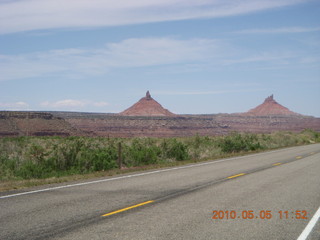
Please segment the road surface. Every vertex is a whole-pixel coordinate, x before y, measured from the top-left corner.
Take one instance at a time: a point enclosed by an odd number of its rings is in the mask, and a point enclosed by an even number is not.
[[[291,239],[297,239],[302,234],[301,239],[320,239],[320,224],[316,213],[320,204],[320,144],[283,149],[274,151],[171,168],[129,174],[80,182],[39,187],[21,191],[0,193],[0,239],[105,239],[222,239]],[[314,224],[310,227],[312,220]]]

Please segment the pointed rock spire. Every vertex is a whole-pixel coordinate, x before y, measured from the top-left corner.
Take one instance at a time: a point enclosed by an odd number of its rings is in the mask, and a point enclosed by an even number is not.
[[[149,91],[147,91],[146,95],[146,99],[149,100],[153,99],[152,98]]]
[[[285,107],[280,104],[275,100],[274,101],[273,93],[272,95],[266,98],[264,102],[256,107],[257,108],[252,109],[245,114],[260,116],[279,115],[287,115],[285,116],[292,115],[300,115],[300,114],[290,111],[289,109]]]
[[[277,102],[274,100],[273,93],[272,95],[266,98],[264,102]]]
[[[126,116],[175,116],[175,114],[171,113],[171,112],[164,108],[156,101],[152,98],[150,93],[151,92],[147,91],[146,96],[142,98],[136,103],[129,108],[118,114]]]

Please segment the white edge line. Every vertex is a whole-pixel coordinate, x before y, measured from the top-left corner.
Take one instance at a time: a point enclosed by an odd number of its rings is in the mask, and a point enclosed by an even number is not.
[[[221,162],[228,161],[245,158],[248,157],[253,157],[258,155],[262,155],[283,151],[290,149],[291,148],[285,148],[287,149],[282,149],[266,152],[261,153],[253,154],[237,157],[223,159],[219,160],[215,160],[208,162],[202,163],[198,163],[184,166],[165,169],[148,172],[145,172],[137,174],[128,175],[117,177],[93,181],[80,183],[61,186],[54,187],[31,191],[8,195],[2,196],[0,196],[0,199],[2,199],[20,196],[49,191],[60,189],[73,187],[77,186],[81,186],[98,183],[106,182],[111,181],[128,178],[133,177],[137,177],[152,174],[182,169],[200,166],[218,163]]]
[[[308,224],[300,235],[297,240],[303,240],[307,239],[307,238],[312,231],[313,227],[315,226],[317,222],[320,217],[320,206],[317,211],[312,218]]]

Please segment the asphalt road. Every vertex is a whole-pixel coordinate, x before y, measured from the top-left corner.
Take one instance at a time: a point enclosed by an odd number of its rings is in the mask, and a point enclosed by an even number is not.
[[[84,182],[64,184],[30,189],[18,192],[5,192],[0,194],[0,239],[129,239],[247,239],[297,239],[304,230],[320,206],[320,144],[285,149],[247,156],[220,160],[166,169],[130,174]],[[318,220],[307,239],[320,239],[320,224]]]

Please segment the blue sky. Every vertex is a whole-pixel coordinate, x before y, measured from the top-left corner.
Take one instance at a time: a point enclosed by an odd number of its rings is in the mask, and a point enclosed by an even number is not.
[[[140,99],[149,89],[152,96],[166,108],[175,113],[200,114],[245,112],[263,102],[266,97],[272,94],[279,103],[298,113],[320,117],[320,1],[316,0],[146,0],[67,0],[0,0],[0,110],[13,110],[107,112],[121,112]]]

